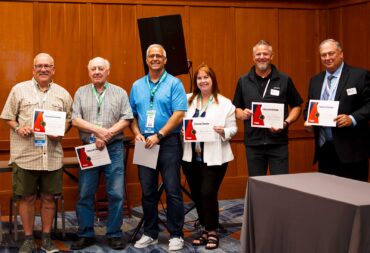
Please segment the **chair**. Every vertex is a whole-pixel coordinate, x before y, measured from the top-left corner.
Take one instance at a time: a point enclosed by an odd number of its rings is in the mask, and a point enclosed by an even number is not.
[[[12,232],[12,223],[14,218],[14,225],[13,223],[14,233],[14,240],[17,241],[18,239],[18,223],[17,218],[18,214],[17,203],[19,199],[19,197],[14,194],[13,195],[10,200],[9,209],[9,234],[13,233]],[[61,206],[62,226],[62,237],[64,240],[65,236],[65,213],[64,202],[64,198],[62,194],[56,194],[55,196],[54,194],[55,209],[56,211],[54,221],[54,225],[53,232],[56,233],[57,229],[58,209],[58,205],[59,199],[61,202]],[[37,199],[41,198],[38,194]]]

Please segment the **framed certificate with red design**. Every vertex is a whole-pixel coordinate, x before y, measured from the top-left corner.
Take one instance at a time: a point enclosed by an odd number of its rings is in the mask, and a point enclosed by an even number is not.
[[[65,132],[66,114],[66,112],[58,111],[45,110],[39,109],[35,109],[34,111],[32,124],[32,128],[34,132],[35,133],[39,133],[48,135],[59,136],[64,136]]]
[[[101,150],[97,150],[95,143],[91,143],[93,144],[84,145],[84,146],[75,147],[75,149],[80,166],[81,169],[87,169],[101,166],[106,165],[111,163],[107,148],[105,147]]]
[[[212,142],[217,140],[218,136],[218,135],[213,128],[214,124],[210,119],[199,117],[201,118],[190,118],[184,119],[183,125],[184,127],[184,142]]]
[[[307,122],[309,125],[314,125],[330,127],[336,127],[336,122],[333,120],[338,116],[339,101],[316,100],[310,100],[309,103],[308,111]]]
[[[271,128],[271,127],[283,129],[284,117],[284,104],[276,103],[268,103],[256,102],[252,102],[252,110],[253,114],[251,117],[251,125],[252,127],[263,128]]]

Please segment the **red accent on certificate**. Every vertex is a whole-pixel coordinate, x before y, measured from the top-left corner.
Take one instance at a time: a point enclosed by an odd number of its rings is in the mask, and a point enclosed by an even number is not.
[[[218,137],[216,133],[213,128],[214,124],[212,120],[205,118],[202,117],[198,118],[192,118],[184,119],[183,125],[184,127],[184,142],[211,142],[216,141]]]
[[[310,100],[309,102],[308,113],[307,123],[310,125],[314,125],[330,127],[336,127],[336,122],[333,120],[338,116],[339,101],[316,100]]]
[[[32,124],[32,128],[35,134],[36,133],[42,133],[47,135],[60,136],[64,136],[65,132],[66,114],[66,112],[58,111],[45,110],[39,109],[35,109],[34,111]]]
[[[107,148],[105,146],[103,150],[98,150],[95,143],[77,147],[75,149],[77,156],[81,169],[87,169],[101,166],[106,165],[111,163]]]
[[[271,128],[271,127],[283,129],[284,115],[284,104],[276,103],[270,103],[252,102],[252,110],[253,114],[251,117],[251,125],[252,127],[263,128]]]

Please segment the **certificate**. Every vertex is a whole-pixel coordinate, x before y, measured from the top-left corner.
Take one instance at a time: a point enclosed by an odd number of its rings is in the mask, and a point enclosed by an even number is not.
[[[270,128],[272,127],[281,129],[283,128],[284,116],[284,104],[276,103],[268,103],[252,102],[252,110],[253,114],[251,117],[251,125],[252,127],[263,128]]]
[[[154,145],[151,149],[145,148],[145,142],[140,141],[136,141],[135,145],[133,161],[133,164],[137,164],[140,165],[154,169],[156,169],[159,151],[160,146],[158,145]]]
[[[183,125],[184,127],[184,142],[212,142],[217,140],[217,134],[214,130],[213,128],[214,124],[210,119],[199,117],[201,118],[192,118],[184,119]]]
[[[308,112],[307,123],[310,125],[314,125],[332,127],[336,127],[336,122],[333,120],[338,116],[339,101],[316,100],[310,100],[309,103]]]
[[[65,132],[66,112],[46,110],[39,109],[35,109],[34,111],[32,124],[32,128],[35,133],[42,133],[48,135],[60,136],[64,136]]]
[[[96,167],[106,165],[111,163],[111,161],[106,147],[105,146],[103,150],[98,150],[95,143],[94,143],[82,146],[80,146],[75,148],[80,167],[82,170]]]

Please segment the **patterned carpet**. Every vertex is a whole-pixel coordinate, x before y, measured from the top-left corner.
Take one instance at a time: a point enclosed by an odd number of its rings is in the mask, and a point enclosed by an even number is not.
[[[220,245],[218,249],[212,251],[204,249],[204,246],[200,247],[192,246],[191,241],[198,235],[196,225],[197,215],[194,209],[189,212],[185,217],[184,233],[185,245],[183,249],[175,252],[182,253],[187,253],[191,252],[198,253],[212,252],[221,253],[240,253],[240,243],[239,241],[244,204],[242,199],[235,200],[225,200],[219,202],[220,210],[220,223],[222,227],[219,229]],[[97,237],[97,244],[83,250],[73,251],[80,253],[106,253],[117,252],[134,253],[138,252],[153,253],[157,253],[168,252],[168,243],[169,235],[163,224],[160,224],[161,231],[159,237],[159,243],[156,245],[152,245],[145,249],[137,249],[133,247],[133,243],[128,242],[140,220],[142,214],[141,207],[136,207],[132,209],[132,217],[125,217],[122,229],[124,232],[124,239],[127,244],[125,249],[120,251],[110,249],[107,245],[106,240],[104,236],[105,232],[105,220],[97,220],[95,226],[95,230]],[[63,239],[60,233],[53,235],[54,242],[62,252],[74,252],[68,249],[75,238],[76,240],[77,222],[76,217],[74,212],[68,212],[66,215],[66,237]],[[11,236],[4,232],[3,241],[0,245],[0,253],[14,253],[18,252],[19,242],[15,242]],[[40,228],[40,218],[36,217],[35,233],[36,243],[40,244]],[[7,217],[3,217],[3,230],[8,231]],[[160,213],[160,218],[165,221],[165,213],[162,209]],[[61,219],[58,217],[58,227],[61,228]],[[191,204],[186,204],[185,209],[191,208]],[[140,230],[137,239],[141,236],[142,230]],[[20,234],[20,240],[22,240],[22,230]],[[40,253],[44,251],[39,250]]]

